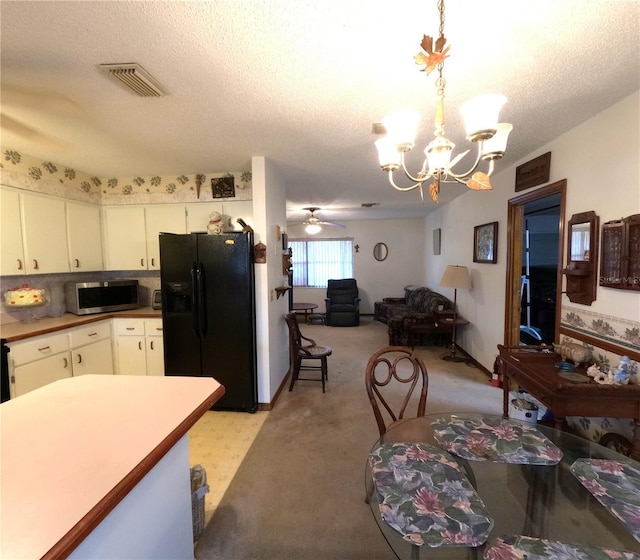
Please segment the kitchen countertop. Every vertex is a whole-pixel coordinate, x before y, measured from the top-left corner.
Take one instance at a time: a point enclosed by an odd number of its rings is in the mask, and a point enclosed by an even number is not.
[[[212,378],[86,375],[57,381],[0,405],[2,454],[0,509],[2,513],[0,558],[66,558],[146,475],[224,393],[224,387]]]
[[[80,326],[103,320],[114,318],[162,318],[162,311],[153,309],[149,306],[137,309],[115,312],[103,313],[79,316],[70,313],[66,313],[59,317],[49,317],[43,318],[31,323],[23,323],[19,322],[0,325],[0,337],[4,339],[8,342],[13,342],[74,327]]]

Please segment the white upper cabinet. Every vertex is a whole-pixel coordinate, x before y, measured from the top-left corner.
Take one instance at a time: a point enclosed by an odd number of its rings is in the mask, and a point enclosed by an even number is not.
[[[103,208],[103,218],[106,270],[147,270],[147,254],[145,220],[144,208],[129,206],[112,206]]]
[[[21,215],[25,256],[26,274],[37,274],[69,272],[69,263],[67,246],[66,211],[64,199],[28,193],[21,193]]]
[[[223,214],[222,202],[212,202],[210,203],[196,203],[188,204],[185,206],[187,217],[187,233],[202,232],[206,232],[210,219],[210,215],[213,211]]]
[[[186,233],[186,215],[184,206],[149,206],[145,208],[146,233],[148,270],[160,270],[159,242],[159,236],[160,232],[169,233],[182,234]]]
[[[71,202],[67,202],[67,229],[69,248],[69,263],[71,272],[98,271],[103,271],[101,219],[100,207],[96,205]]]
[[[19,192],[8,189],[2,188],[0,193],[0,275],[14,275],[25,274],[25,266],[21,225]]]
[[[238,218],[242,219],[248,226],[253,226],[253,201],[249,200],[250,201],[231,201],[223,203],[223,209],[224,231],[242,231],[243,227],[237,221]]]

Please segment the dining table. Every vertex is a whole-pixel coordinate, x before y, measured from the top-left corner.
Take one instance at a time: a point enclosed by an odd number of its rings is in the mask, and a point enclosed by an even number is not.
[[[365,483],[367,501],[378,527],[395,556],[400,559],[474,559],[497,560],[508,558],[615,558],[640,560],[640,463],[611,449],[579,436],[545,425],[479,413],[439,413],[398,421],[373,444],[366,462]]]

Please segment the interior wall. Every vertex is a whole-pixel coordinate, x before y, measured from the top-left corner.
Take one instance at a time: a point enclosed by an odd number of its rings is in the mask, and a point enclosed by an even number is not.
[[[252,168],[254,191],[254,219],[257,235],[254,243],[262,242],[267,246],[266,263],[255,265],[256,275],[258,366],[258,403],[270,403],[288,371],[288,332],[283,317],[288,311],[288,301],[286,297],[277,298],[275,288],[284,285],[286,277],[282,273],[282,239],[277,237],[276,225],[283,230],[286,222],[286,189],[274,163],[263,157],[252,157]]]
[[[352,238],[354,243],[354,275],[358,284],[361,301],[360,308],[362,314],[373,314],[374,302],[386,297],[402,297],[404,285],[423,285],[424,253],[423,247],[424,225],[422,218],[411,219],[340,221],[348,227],[344,229],[325,226],[314,238]],[[317,304],[319,312],[324,312],[325,304],[326,288],[297,288],[293,290],[295,302],[308,302]],[[388,248],[388,257],[383,261],[376,261],[373,256],[373,249],[377,242],[384,242]],[[289,226],[288,233],[289,239],[311,238],[304,231],[302,226]]]
[[[458,332],[458,344],[488,369],[492,369],[498,343],[502,343],[504,337],[507,219],[507,201],[523,193],[514,191],[516,167],[548,151],[552,152],[549,184],[567,178],[567,221],[573,213],[595,210],[601,223],[640,212],[640,160],[639,123],[640,91],[635,93],[559,137],[510,167],[503,169],[492,177],[493,191],[469,191],[425,217],[424,247],[431,247],[434,228],[442,228],[442,254],[437,256],[426,250],[425,276],[428,285],[438,283],[446,264],[459,264],[469,267],[472,280],[472,289],[458,291],[458,303],[461,314],[472,323]],[[618,317],[637,325],[640,321],[640,294],[634,292],[597,287],[597,300],[590,307],[570,303],[564,295],[562,301],[563,315],[568,308],[602,313],[609,317]],[[498,220],[498,264],[473,263],[473,242],[474,226]],[[527,134],[515,129],[512,135]],[[465,188],[446,185],[442,188]]]

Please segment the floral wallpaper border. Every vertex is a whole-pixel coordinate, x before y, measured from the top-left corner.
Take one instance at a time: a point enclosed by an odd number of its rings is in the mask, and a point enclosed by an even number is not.
[[[90,175],[61,164],[42,160],[9,148],[0,147],[1,152],[0,167],[3,183],[33,191],[70,198],[76,200],[104,204],[124,204],[194,202],[208,202],[214,200],[252,200],[252,176],[250,171],[184,175],[113,177],[102,178]],[[212,180],[233,177],[234,197],[220,198],[215,196]]]
[[[562,311],[561,326],[572,329],[572,330],[621,347],[621,354],[624,354],[624,348],[640,352],[640,322],[598,313],[590,310],[575,308],[564,305]]]

